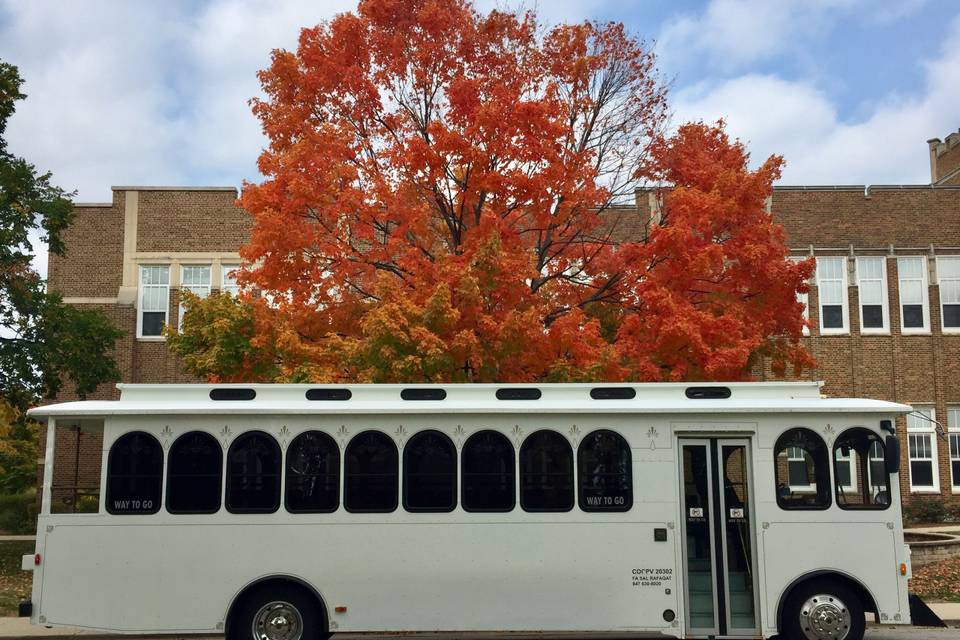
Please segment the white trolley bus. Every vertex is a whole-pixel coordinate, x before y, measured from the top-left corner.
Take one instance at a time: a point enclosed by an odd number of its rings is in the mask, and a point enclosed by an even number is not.
[[[794,640],[860,640],[868,613],[880,624],[909,624],[909,552],[903,541],[894,421],[908,406],[872,400],[823,398],[818,383],[737,383],[733,384],[355,385],[121,385],[121,400],[64,403],[33,409],[32,416],[49,421],[36,555],[23,558],[33,572],[32,623],[134,633],[225,633],[229,639],[294,640],[323,638],[332,633],[490,635],[510,632],[615,637],[764,638],[780,633]],[[102,453],[102,471],[94,477],[76,465],[75,454],[57,450],[64,442]]]

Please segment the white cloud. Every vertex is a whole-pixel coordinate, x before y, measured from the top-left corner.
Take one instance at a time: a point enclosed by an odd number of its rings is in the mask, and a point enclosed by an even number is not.
[[[929,183],[929,157],[925,141],[932,137],[942,137],[957,127],[957,88],[960,84],[960,19],[956,19],[938,56],[924,64],[925,80],[923,92],[912,98],[890,97],[881,101],[859,121],[842,121],[830,97],[805,80],[790,81],[771,75],[745,75],[714,84],[701,84],[680,90],[673,95],[674,121],[727,119],[729,131],[747,143],[757,162],[773,153],[784,155],[787,163],[782,182],[786,184],[846,184]]]
[[[657,51],[666,70],[674,72],[691,61],[707,62],[709,67],[727,72],[738,70],[752,63],[765,61],[788,52],[802,54],[805,44],[811,40],[827,37],[840,18],[855,13],[858,19],[878,23],[892,22],[918,10],[927,0],[905,0],[901,2],[866,0],[711,0],[702,12],[681,14],[664,22],[657,39]]]

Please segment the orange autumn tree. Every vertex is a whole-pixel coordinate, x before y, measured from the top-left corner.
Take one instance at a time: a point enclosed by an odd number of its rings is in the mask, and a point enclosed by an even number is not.
[[[787,261],[783,233],[764,207],[782,162],[774,156],[752,171],[743,145],[729,140],[721,125],[687,124],[665,137],[666,101],[650,50],[626,34],[622,24],[585,23],[543,30],[532,13],[478,13],[467,0],[362,0],[356,11],[302,32],[297,52],[278,51],[260,77],[267,98],[252,103],[270,142],[258,161],[264,182],[245,185],[240,203],[254,217],[251,239],[241,251],[247,265],[237,278],[249,293],[237,300],[189,298],[183,331],[168,341],[193,373],[217,380],[337,381],[742,380],[762,355],[778,370],[811,362],[801,345],[802,310],[796,299],[812,267]],[[655,217],[620,204],[644,184],[667,186],[655,191],[662,202]]]

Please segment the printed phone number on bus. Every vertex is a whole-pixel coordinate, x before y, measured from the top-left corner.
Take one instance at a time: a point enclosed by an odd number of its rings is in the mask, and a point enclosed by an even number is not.
[[[663,586],[664,582],[671,582],[673,578],[673,568],[636,568],[632,570],[632,586],[637,587],[659,587]]]

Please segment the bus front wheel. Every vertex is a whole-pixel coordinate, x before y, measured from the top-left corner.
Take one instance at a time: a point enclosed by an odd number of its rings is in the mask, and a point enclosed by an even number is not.
[[[244,596],[233,615],[226,640],[321,640],[327,636],[324,632],[321,615],[315,600],[305,589],[289,584],[271,584],[254,590]]]
[[[790,595],[783,612],[781,623],[781,631],[785,640],[862,640],[865,630],[865,617],[863,604],[855,593],[844,585],[834,581],[824,580],[815,580],[798,586]]]

